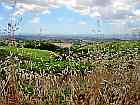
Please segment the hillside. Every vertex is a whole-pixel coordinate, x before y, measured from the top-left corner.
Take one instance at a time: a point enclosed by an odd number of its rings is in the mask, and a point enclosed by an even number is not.
[[[13,103],[21,103],[19,105],[23,103],[27,103],[27,105],[31,103],[34,105],[44,105],[48,104],[53,105],[67,105],[71,104],[76,105],[113,105],[111,104],[120,105],[139,105],[140,99],[140,89],[139,85],[140,83],[139,79],[140,75],[140,41],[115,41],[111,42],[103,42],[85,43],[81,43],[75,44],[69,48],[65,48],[54,51],[43,50],[39,49],[8,47],[10,46],[0,46],[0,64],[1,68],[0,71],[1,73],[0,78],[3,82],[0,88],[2,93],[4,93],[4,96],[2,95],[0,96],[5,100],[0,100],[3,104],[7,99]],[[9,89],[9,92],[15,92],[14,99],[12,95],[6,98],[3,97],[9,94],[5,89]],[[18,41],[17,44],[21,44]],[[34,43],[39,43],[35,41]],[[8,81],[6,85],[6,81]]]

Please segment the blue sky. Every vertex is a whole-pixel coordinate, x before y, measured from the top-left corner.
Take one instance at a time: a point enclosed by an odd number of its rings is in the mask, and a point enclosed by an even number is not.
[[[31,1],[25,0],[17,0],[16,6],[16,10],[14,12],[10,0],[0,0],[0,25],[1,27],[5,27],[9,20],[9,15],[11,14],[18,17],[23,17],[23,20],[20,26],[20,30],[16,33],[19,34],[19,33],[26,34],[36,34],[40,33],[40,29],[42,30],[42,34],[63,34],[67,35],[76,34],[95,34],[99,33],[98,31],[100,30],[100,33],[107,34],[107,35],[111,34],[115,34],[119,33],[120,34],[136,32],[140,30],[140,24],[139,26],[140,20],[140,1],[138,0],[29,0]]]

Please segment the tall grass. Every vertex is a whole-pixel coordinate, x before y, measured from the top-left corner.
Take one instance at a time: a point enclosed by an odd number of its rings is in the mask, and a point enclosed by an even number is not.
[[[84,71],[79,71],[83,68],[75,68],[75,70],[70,70],[66,68],[61,72],[55,73],[49,72],[51,73],[43,72],[46,70],[41,70],[40,73],[34,71],[30,71],[26,69],[22,69],[21,66],[23,62],[23,59],[20,59],[19,56],[13,54],[13,52],[10,52],[9,56],[7,56],[1,60],[0,65],[0,73],[1,71],[0,80],[0,105],[140,105],[140,55],[139,51],[140,45],[129,42],[130,46],[123,42],[116,43],[118,44],[121,43],[118,50],[118,46],[114,47],[110,44],[104,44],[100,46],[97,43],[96,50],[94,47],[94,51],[90,49],[90,46],[88,46],[88,52],[86,47],[75,50],[72,51],[67,54],[65,53],[67,57],[66,59],[71,60],[75,59],[77,62],[79,58],[81,63],[90,63],[96,66],[93,68],[89,68]],[[32,60],[24,59],[24,63],[28,65],[32,65]],[[92,59],[86,59],[90,57]]]

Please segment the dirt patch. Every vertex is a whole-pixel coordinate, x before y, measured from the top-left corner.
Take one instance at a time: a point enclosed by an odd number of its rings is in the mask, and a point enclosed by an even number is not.
[[[68,48],[72,47],[73,44],[71,43],[51,43],[62,48]]]

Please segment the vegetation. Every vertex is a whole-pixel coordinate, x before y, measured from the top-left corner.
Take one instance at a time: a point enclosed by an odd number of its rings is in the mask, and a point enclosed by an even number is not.
[[[1,98],[0,99],[0,103],[3,105],[66,105],[139,105],[140,103],[140,53],[140,41],[120,41],[106,42],[84,43],[76,44],[70,48],[60,48],[44,41],[17,41],[17,47],[11,47],[7,46],[3,41],[0,48],[0,78],[1,82],[0,91]]]

